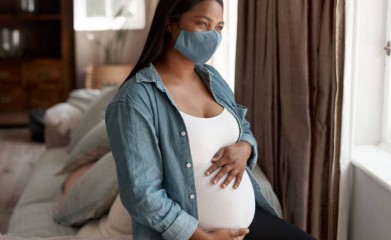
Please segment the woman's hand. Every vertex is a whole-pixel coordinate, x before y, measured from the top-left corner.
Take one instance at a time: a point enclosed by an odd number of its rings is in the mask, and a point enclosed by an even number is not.
[[[190,238],[190,240],[242,240],[249,233],[249,229],[245,228],[239,229],[219,229],[214,231],[208,232],[204,231],[199,226]]]
[[[231,240],[229,239],[236,240],[242,240],[249,232],[249,230],[247,229],[240,229],[230,230],[224,229],[221,229],[209,232],[208,233],[208,239],[211,240]]]
[[[241,141],[239,142],[220,149],[215,155],[212,160],[212,166],[206,171],[206,175],[209,175],[219,169],[221,170],[216,174],[212,180],[212,184],[217,184],[221,178],[227,175],[224,181],[221,186],[223,188],[227,187],[235,177],[234,188],[238,188],[242,179],[247,163],[252,151],[252,146],[246,141]]]

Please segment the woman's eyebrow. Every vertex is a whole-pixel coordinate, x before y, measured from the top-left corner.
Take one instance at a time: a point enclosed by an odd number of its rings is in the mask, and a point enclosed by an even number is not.
[[[214,21],[212,19],[206,16],[194,16],[194,18],[204,18],[209,21]],[[225,24],[224,21],[220,21],[220,22],[217,23],[219,24]]]

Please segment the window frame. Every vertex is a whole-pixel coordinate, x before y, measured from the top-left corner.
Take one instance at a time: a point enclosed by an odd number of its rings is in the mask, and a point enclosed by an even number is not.
[[[144,29],[146,24],[146,17],[145,0],[135,0],[137,9],[134,17],[128,17],[122,16],[115,18],[111,17],[112,0],[104,0],[105,4],[106,12],[106,17],[87,17],[87,0],[74,0],[74,29],[77,31],[104,31],[111,30],[130,29],[128,30]]]
[[[391,152],[391,54],[389,55],[385,54],[384,88],[383,97],[383,112],[382,135],[382,139],[379,145],[383,148]],[[386,27],[387,25],[386,37],[386,41],[385,46],[389,40],[391,46],[391,0],[387,0],[387,20]]]

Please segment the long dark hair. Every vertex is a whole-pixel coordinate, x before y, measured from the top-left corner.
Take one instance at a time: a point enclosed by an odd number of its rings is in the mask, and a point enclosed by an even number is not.
[[[148,34],[147,39],[140,57],[133,69],[128,76],[125,81],[129,80],[132,77],[140,70],[161,57],[169,40],[169,35],[166,31],[166,25],[169,20],[178,21],[182,15],[188,11],[194,6],[206,0],[160,0],[157,6],[151,26]],[[216,0],[223,8],[223,0]]]

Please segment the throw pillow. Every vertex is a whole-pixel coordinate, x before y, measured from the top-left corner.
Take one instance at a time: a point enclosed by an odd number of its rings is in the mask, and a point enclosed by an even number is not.
[[[77,235],[86,237],[103,236],[107,236],[132,235],[132,221],[131,217],[128,212],[125,208],[122,203],[119,195],[118,194],[108,214],[97,220],[91,221],[85,224],[79,231]]]
[[[69,144],[70,138],[70,133],[76,126],[81,119],[82,113],[79,109],[68,103],[60,103],[51,107],[46,111],[45,116],[45,144],[47,148],[61,147]]]
[[[67,196],[60,200],[59,207],[54,209],[54,219],[57,223],[68,226],[80,226],[89,220],[101,217],[109,210],[118,193],[118,184],[116,174],[115,163],[111,152],[109,152],[95,163],[76,183]]]
[[[70,173],[65,180],[65,181],[62,186],[62,191],[63,197],[66,197],[75,185],[86,172],[92,167],[94,163],[89,163]]]
[[[100,95],[96,98],[93,101],[89,106],[83,115],[77,126],[72,130],[70,142],[68,146],[68,152],[71,152],[76,145],[83,137],[92,128],[104,118],[105,109],[109,103],[115,95],[118,89],[118,86],[111,86],[103,89]]]
[[[101,90],[96,89],[82,88],[80,89],[76,89],[71,91],[67,100],[68,103],[74,106],[84,112],[88,109],[89,105],[101,94]]]
[[[59,174],[68,173],[73,171],[79,168],[84,165],[95,161],[110,151],[110,146],[107,134],[105,122],[103,119],[98,124],[91,129],[88,133],[83,136],[70,153],[67,162],[59,173]]]

